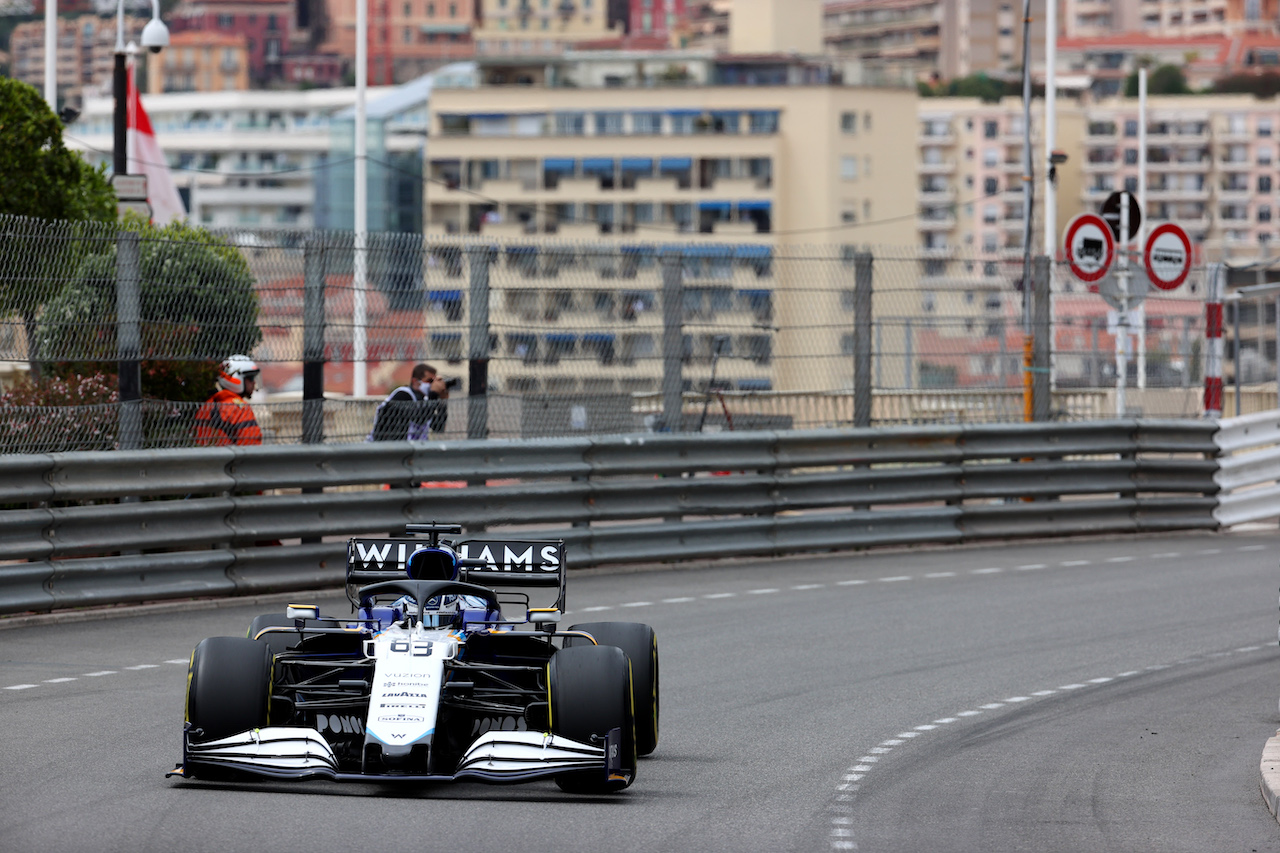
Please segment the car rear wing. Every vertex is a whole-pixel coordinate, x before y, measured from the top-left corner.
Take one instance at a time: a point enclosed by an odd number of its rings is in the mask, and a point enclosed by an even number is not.
[[[478,539],[445,543],[458,554],[459,580],[484,586],[498,594],[500,601],[532,609],[552,609],[563,611],[565,584],[564,544],[562,540],[532,540]],[[404,538],[361,538],[348,541],[346,582],[350,588],[406,578],[408,560],[415,550],[428,544],[425,540]]]

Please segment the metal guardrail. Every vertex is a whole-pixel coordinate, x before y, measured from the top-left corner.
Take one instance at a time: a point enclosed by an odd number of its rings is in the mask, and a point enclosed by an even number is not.
[[[1221,420],[1214,440],[1218,448],[1219,470],[1214,477],[1220,488],[1219,504],[1213,515],[1223,527],[1280,516],[1280,411],[1273,410]]]
[[[505,440],[231,448],[0,456],[0,554],[0,614],[204,595],[221,596],[324,586],[342,581],[347,536],[385,533],[411,521],[462,520],[470,531],[512,525],[566,541],[571,566],[789,553],[894,544],[1216,527],[1218,452],[1212,421],[1115,420],[1074,424],[900,427],[881,429],[612,436],[527,442]],[[279,547],[274,540],[301,538],[301,544]]]

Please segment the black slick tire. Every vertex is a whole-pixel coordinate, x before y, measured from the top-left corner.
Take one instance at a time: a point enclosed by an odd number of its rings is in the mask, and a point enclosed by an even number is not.
[[[236,637],[212,637],[199,642],[193,653],[189,671],[185,721],[190,724],[191,739],[200,742],[215,740],[266,726],[268,721],[268,704],[271,685],[272,657],[267,646],[260,641]]]
[[[572,626],[568,630],[589,633],[600,646],[613,646],[622,650],[630,660],[632,669],[633,703],[636,731],[636,746],[638,755],[645,756],[654,752],[659,740],[660,706],[658,649],[654,630],[646,624],[625,622],[602,622],[598,623],[584,623]],[[590,644],[585,638],[567,637],[565,647],[575,647]]]
[[[551,732],[581,743],[598,744],[613,728],[621,731],[621,761],[624,778],[612,778],[602,769],[567,772],[555,777],[556,784],[565,792],[577,794],[609,794],[625,788],[633,781],[636,762],[635,751],[634,721],[631,704],[630,664],[619,648],[586,645],[557,650],[548,665],[548,681]]]

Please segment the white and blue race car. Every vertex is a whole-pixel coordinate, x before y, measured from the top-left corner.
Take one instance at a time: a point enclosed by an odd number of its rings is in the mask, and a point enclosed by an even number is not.
[[[314,605],[291,605],[285,613],[257,617],[245,637],[210,637],[196,646],[189,669],[182,761],[169,775],[199,779],[269,778],[431,782],[469,779],[500,784],[550,778],[569,793],[608,793],[626,788],[634,781],[638,756],[654,752],[659,734],[659,658],[654,630],[640,623],[590,623],[559,630],[565,599],[564,545],[560,541],[449,540],[462,531],[457,525],[408,525],[407,533],[427,538],[352,539],[348,545],[347,590],[353,615],[326,618]]]

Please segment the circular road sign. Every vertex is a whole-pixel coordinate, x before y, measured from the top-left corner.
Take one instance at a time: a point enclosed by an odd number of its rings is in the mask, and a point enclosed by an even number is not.
[[[1184,229],[1175,224],[1167,223],[1155,228],[1147,240],[1144,252],[1144,264],[1151,282],[1157,287],[1164,290],[1173,290],[1180,286],[1186,279],[1190,271],[1192,252],[1190,241]]]
[[[1096,282],[1104,276],[1114,260],[1115,252],[1115,241],[1109,225],[1102,217],[1088,212],[1074,217],[1065,230],[1064,245],[1069,267],[1075,276],[1085,282]]]
[[[1135,195],[1126,191],[1117,191],[1111,193],[1101,207],[1100,214],[1108,223],[1115,238],[1126,245],[1137,236],[1142,219],[1142,211]],[[1128,232],[1125,236],[1120,233],[1121,207],[1122,200],[1127,196],[1128,218]]]

